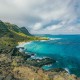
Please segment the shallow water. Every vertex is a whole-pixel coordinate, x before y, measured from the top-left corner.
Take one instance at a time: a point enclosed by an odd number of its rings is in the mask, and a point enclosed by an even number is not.
[[[38,57],[48,57],[52,58],[56,60],[56,63],[51,65],[46,66],[46,65],[42,67],[43,69],[48,70],[54,68],[63,68],[67,70],[70,70],[68,71],[72,74],[77,74],[75,75],[80,76],[80,35],[42,35],[42,36],[50,38],[50,40],[46,41],[34,41],[29,43],[24,46],[25,50],[23,51],[27,52],[34,53],[36,54],[35,58]]]

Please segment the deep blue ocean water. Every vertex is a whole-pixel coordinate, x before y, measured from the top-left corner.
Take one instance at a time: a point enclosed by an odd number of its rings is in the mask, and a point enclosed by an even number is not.
[[[30,42],[30,43],[25,45],[24,48],[26,49],[23,51],[32,53],[36,54],[35,58],[49,57],[55,59],[56,61],[57,62],[53,64],[48,66],[49,65],[44,65],[42,68],[46,70],[48,70],[54,68],[63,68],[67,70],[72,74],[77,74],[75,75],[80,76],[80,35],[42,35],[40,36],[47,37],[51,40],[43,41],[36,41]]]

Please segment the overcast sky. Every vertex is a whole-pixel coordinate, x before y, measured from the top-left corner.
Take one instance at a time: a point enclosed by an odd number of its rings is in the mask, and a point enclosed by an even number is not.
[[[24,26],[29,29],[30,32],[36,34],[36,33],[39,34],[45,34],[43,33],[50,34],[80,34],[80,0],[0,0],[0,18],[3,22],[4,21],[10,22],[16,24],[21,27]]]

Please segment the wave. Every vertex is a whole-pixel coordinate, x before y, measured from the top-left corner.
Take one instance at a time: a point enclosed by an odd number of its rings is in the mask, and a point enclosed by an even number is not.
[[[37,59],[41,60],[49,57],[40,57],[35,54],[36,55],[32,56],[32,59]]]
[[[28,42],[24,42],[20,43],[17,47],[16,45],[16,48],[20,48],[25,46],[26,45],[31,43],[32,41]]]
[[[48,38],[51,40],[59,40],[63,38],[61,38]]]
[[[70,72],[68,68],[64,68],[66,72],[67,71],[70,75]]]
[[[44,42],[49,40],[40,40],[40,42]]]

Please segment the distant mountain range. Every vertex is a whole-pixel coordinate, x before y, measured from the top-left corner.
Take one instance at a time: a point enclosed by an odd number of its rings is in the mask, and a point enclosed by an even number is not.
[[[14,33],[18,35],[25,36],[32,36],[26,28],[24,27],[19,28],[17,25],[6,22],[2,22],[0,19],[0,36],[1,36],[5,35],[3,34]]]

